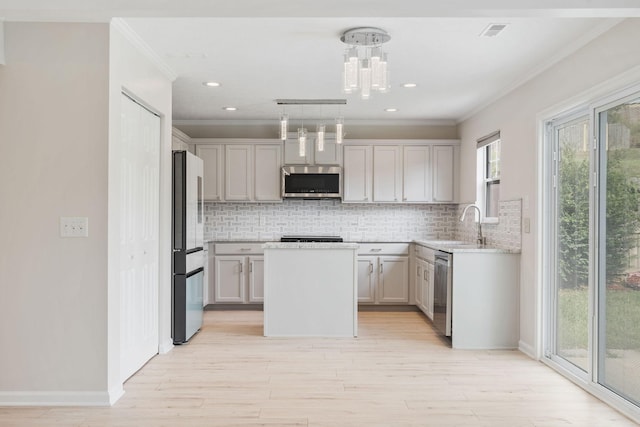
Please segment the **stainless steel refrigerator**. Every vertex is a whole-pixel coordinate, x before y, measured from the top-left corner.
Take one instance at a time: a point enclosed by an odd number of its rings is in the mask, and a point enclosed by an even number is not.
[[[172,275],[172,336],[174,344],[184,344],[202,327],[203,309],[204,265],[206,261],[204,257],[203,166],[203,160],[186,151],[173,151],[173,191],[172,238],[173,246]]]

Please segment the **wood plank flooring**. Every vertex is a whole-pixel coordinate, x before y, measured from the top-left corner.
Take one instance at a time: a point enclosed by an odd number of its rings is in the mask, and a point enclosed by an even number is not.
[[[423,314],[415,312],[360,312],[359,317],[359,337],[355,339],[298,338],[263,338],[262,333],[262,311],[206,311],[204,328],[186,345],[176,347],[167,355],[157,356],[125,384],[126,393],[112,408],[0,408],[0,426],[311,426],[315,427],[360,426],[484,426],[488,427],[629,426],[637,425],[548,368],[516,351],[458,351],[445,346]]]

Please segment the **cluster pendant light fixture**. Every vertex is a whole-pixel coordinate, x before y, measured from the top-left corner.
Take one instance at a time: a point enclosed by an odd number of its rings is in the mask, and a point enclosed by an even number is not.
[[[348,46],[344,55],[343,74],[343,91],[348,94],[360,91],[361,99],[368,99],[373,91],[383,93],[389,91],[389,74],[387,62],[387,54],[383,52],[381,46],[391,38],[385,30],[373,27],[360,27],[346,30],[339,39]]]
[[[290,105],[298,105],[302,106],[307,105],[346,105],[346,99],[277,99],[276,103],[283,106]],[[301,124],[297,131],[297,138],[299,146],[299,156],[302,157],[306,156],[307,141],[308,137],[308,132],[304,125],[304,113],[302,109],[301,116]],[[324,151],[327,128],[326,124],[319,122],[316,126],[316,133],[315,137],[316,147],[317,151]],[[286,141],[288,137],[289,117],[290,116],[283,111],[280,117],[280,137],[282,141]],[[344,120],[339,116],[335,121],[335,138],[337,144],[342,144],[344,136]]]

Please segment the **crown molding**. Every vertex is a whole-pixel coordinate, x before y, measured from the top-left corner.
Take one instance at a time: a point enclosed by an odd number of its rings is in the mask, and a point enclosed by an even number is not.
[[[370,126],[456,126],[458,122],[454,119],[429,119],[419,120],[415,119],[395,120],[365,120],[359,119],[353,120],[345,119],[345,125]],[[252,126],[271,126],[269,125],[279,126],[278,119],[269,120],[265,119],[237,120],[210,119],[208,120],[172,120],[173,126]],[[326,122],[326,119],[322,119],[304,118],[304,122],[311,124],[322,121]],[[295,117],[289,119],[295,121]]]
[[[115,18],[111,20],[111,27],[117,29],[123,36],[161,71],[164,76],[172,82],[176,80],[177,76],[176,72],[165,62],[162,59],[122,18]]]

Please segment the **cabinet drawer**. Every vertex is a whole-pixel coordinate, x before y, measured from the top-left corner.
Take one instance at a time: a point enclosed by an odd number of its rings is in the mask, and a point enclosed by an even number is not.
[[[435,257],[435,252],[433,249],[423,246],[419,245],[415,245],[415,255],[420,258],[433,262]]]
[[[409,243],[359,243],[359,247],[358,252],[359,255],[376,255],[380,254],[399,255],[408,255],[409,249]]]
[[[218,255],[223,254],[234,255],[257,254],[263,254],[262,242],[248,242],[246,243],[215,243],[215,254]]]

